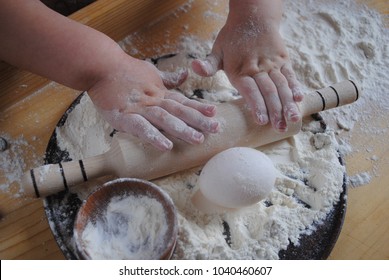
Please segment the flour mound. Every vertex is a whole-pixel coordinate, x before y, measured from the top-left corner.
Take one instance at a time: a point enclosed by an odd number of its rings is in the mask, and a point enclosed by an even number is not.
[[[275,166],[284,176],[276,181],[275,187],[266,200],[234,212],[210,215],[203,214],[191,204],[191,198],[197,190],[197,183],[201,167],[181,172],[154,182],[170,194],[177,209],[179,225],[179,234],[174,259],[278,259],[280,250],[286,249],[291,242],[298,247],[302,234],[311,234],[333,209],[343,190],[345,168],[339,161],[339,151],[344,154],[350,153],[355,149],[348,144],[357,120],[367,135],[381,134],[389,128],[373,126],[372,116],[378,111],[385,115],[389,107],[389,81],[386,77],[389,65],[388,32],[377,13],[350,0],[342,1],[303,1],[285,1],[285,13],[281,28],[297,77],[308,92],[347,79],[355,80],[362,88],[365,94],[356,103],[321,113],[330,129],[323,130],[314,122],[309,119],[304,120],[302,131],[293,137],[258,149],[271,158]],[[73,159],[101,153],[101,150],[94,150],[91,146],[104,150],[109,146],[111,129],[99,117],[86,95],[79,107],[79,115],[57,130],[60,146],[66,148]],[[238,94],[228,81],[224,72],[219,71],[215,77],[209,78],[198,77],[192,71],[188,80],[178,90],[190,98],[202,98],[210,102],[222,102],[239,98]],[[174,71],[189,66],[194,57],[204,57],[209,53],[212,42],[203,42],[191,36],[186,36],[179,47],[180,51],[176,56],[166,56],[155,63],[161,70]],[[371,177],[368,171],[349,178],[356,185],[368,182]],[[67,137],[69,126],[77,126],[77,138]],[[226,243],[225,223],[230,227],[230,240]],[[131,36],[125,39],[127,44],[131,44]],[[91,139],[100,144],[90,145]],[[372,155],[372,161],[379,160]],[[187,8],[190,13],[190,4]]]

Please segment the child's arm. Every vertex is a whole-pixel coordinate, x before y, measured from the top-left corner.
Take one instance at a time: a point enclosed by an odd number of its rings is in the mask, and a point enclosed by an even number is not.
[[[193,144],[201,143],[205,136],[198,131],[214,133],[218,130],[218,123],[212,118],[215,113],[215,107],[187,99],[181,95],[170,92],[164,85],[177,85],[168,80],[151,64],[128,56],[115,42],[105,35],[93,29],[62,16],[46,7],[39,0],[0,0],[0,59],[19,67],[43,76],[72,88],[87,91],[95,105],[107,120],[118,130],[128,132],[151,144],[163,150],[172,149],[172,142],[158,130],[161,129],[171,136],[176,137]],[[186,72],[175,73],[174,80],[183,81],[186,77]]]
[[[279,131],[284,131],[288,128],[286,121],[296,122],[302,117],[295,102],[302,101],[302,96],[296,78],[289,61],[288,54],[278,30],[282,16],[282,0],[273,1],[265,0],[230,0],[230,11],[225,25],[220,32],[214,44],[212,52],[205,61],[195,60],[192,65],[195,72],[203,76],[213,75],[218,69],[223,69],[232,83],[246,100],[252,110],[254,119],[261,125],[271,122],[274,128]]]

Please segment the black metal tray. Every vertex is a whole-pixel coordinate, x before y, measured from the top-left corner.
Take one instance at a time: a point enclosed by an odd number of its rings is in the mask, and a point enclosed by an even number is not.
[[[343,223],[345,215],[347,202],[346,199],[347,195],[346,174],[344,174],[343,185],[343,191],[338,202],[324,220],[320,224],[316,225],[316,230],[309,235],[304,235],[300,236],[300,245],[296,246],[291,243],[286,250],[279,251],[279,259],[304,260],[312,260],[327,259],[333,248],[339,236]],[[50,227],[59,246],[67,259],[77,259],[77,256],[72,245],[73,227],[74,220],[81,203],[81,201],[77,195],[66,191],[44,198],[44,206]],[[45,164],[52,164],[71,160],[68,152],[60,149],[57,143],[56,131],[54,131],[49,141],[46,152],[45,159]],[[58,122],[57,127],[60,127],[64,125],[69,114],[79,103],[84,93],[76,99]],[[226,242],[230,242],[229,229],[228,223],[224,222],[224,233],[226,236]],[[313,118],[320,123],[325,130],[325,124],[318,113]],[[343,165],[342,159],[339,159]]]

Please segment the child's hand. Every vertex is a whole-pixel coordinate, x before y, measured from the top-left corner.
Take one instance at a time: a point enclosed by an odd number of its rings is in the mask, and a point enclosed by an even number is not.
[[[201,103],[187,98],[181,94],[167,89],[176,87],[187,78],[187,70],[176,73],[161,73],[150,63],[132,58],[127,56],[121,64],[114,71],[95,84],[95,85],[87,91],[95,105],[102,115],[115,129],[132,134],[162,150],[170,150],[174,144],[159,130],[163,131],[169,136],[181,139],[192,144],[198,144],[203,142],[205,136],[200,132],[215,133],[219,128],[219,123],[212,118],[216,112],[216,106]]]
[[[261,125],[267,124],[270,120],[274,129],[281,132],[287,129],[287,121],[296,122],[300,120],[301,116],[296,103],[302,100],[302,94],[299,88],[299,84],[291,67],[286,49],[278,30],[278,23],[274,21],[264,22],[261,16],[257,17],[245,14],[238,16],[239,12],[235,12],[234,16],[229,16],[227,22],[218,35],[213,47],[212,53],[204,60],[195,60],[192,65],[195,72],[203,76],[212,76],[218,69],[223,69],[233,85],[245,99],[252,110],[253,116],[257,123]]]

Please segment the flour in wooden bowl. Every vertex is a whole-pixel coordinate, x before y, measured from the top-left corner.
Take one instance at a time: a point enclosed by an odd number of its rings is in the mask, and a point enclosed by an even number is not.
[[[275,166],[284,176],[277,179],[274,189],[267,199],[248,207],[226,213],[210,215],[202,213],[192,204],[191,199],[197,189],[197,182],[201,171],[201,167],[185,171],[160,179],[153,181],[170,195],[177,209],[179,232],[174,258],[181,259],[277,259],[280,250],[285,250],[290,243],[298,245],[301,234],[309,234],[314,231],[332,210],[334,205],[338,202],[343,189],[345,167],[339,161],[338,145],[334,132],[321,129],[319,123],[306,119],[301,133],[288,139],[258,148],[272,160]],[[82,201],[93,188],[74,188],[75,193]],[[225,224],[228,224],[230,231],[229,236],[230,240],[226,242]],[[79,104],[80,108],[77,112],[89,113],[85,109],[84,102]],[[105,137],[95,138],[95,141],[105,141]],[[96,112],[91,110],[90,114],[99,117]],[[66,125],[76,125],[68,123],[60,129],[66,130]],[[70,151],[71,158],[78,157]],[[110,129],[104,133],[110,135]]]
[[[93,222],[90,220],[86,225],[80,237],[83,243],[85,250],[91,259],[113,259],[117,260],[124,259],[158,259],[165,248],[164,237],[167,231],[167,223],[164,210],[160,202],[153,198],[146,196],[127,196],[125,197],[113,197],[109,202],[106,209],[103,209],[104,213],[97,215],[101,217]]]
[[[354,125],[358,121],[367,134],[379,134],[388,127],[375,126],[371,118],[375,109],[384,112],[388,107],[388,81],[384,76],[388,71],[388,34],[378,13],[349,0],[343,1],[285,1],[285,13],[281,31],[287,45],[296,74],[308,91],[324,87],[345,79],[357,80],[365,92],[360,101],[348,106],[322,113],[329,128],[325,130],[309,119],[304,120],[302,132],[288,139],[258,148],[272,159],[277,169],[287,177],[277,180],[275,189],[267,199],[252,206],[235,211],[216,215],[205,215],[192,206],[190,199],[195,191],[201,167],[186,171],[154,181],[171,195],[177,209],[179,224],[179,234],[174,258],[181,259],[278,259],[280,250],[285,250],[290,243],[298,246],[302,235],[311,234],[333,209],[342,191],[345,168],[339,161],[339,153],[351,153],[354,147],[348,145]],[[67,121],[65,126],[57,130],[59,145],[67,149],[73,159],[100,154],[109,148],[112,128],[106,127],[104,131],[96,135],[93,128],[96,124],[96,131],[106,126],[92,106],[88,97],[84,95],[75,120],[83,118],[85,123]],[[210,102],[226,101],[238,98],[237,93],[227,81],[223,71],[211,80],[192,75],[180,90],[186,95],[195,98],[202,97]],[[189,34],[183,38],[179,55],[157,61],[158,67],[169,70],[169,67],[183,68],[189,65],[193,51],[200,58],[209,52],[212,42],[202,42]],[[82,126],[76,132],[77,138],[67,137],[68,127],[74,125]],[[85,145],[90,145],[90,139],[102,142],[97,145],[102,150],[85,149]],[[130,35],[121,45],[132,49]],[[370,172],[364,172],[365,176],[360,176],[366,184]],[[230,233],[226,236],[226,223]],[[67,141],[75,141],[71,145]]]
[[[266,200],[261,201],[252,206],[218,215],[206,215],[192,205],[191,198],[196,191],[197,180],[201,171],[201,167],[181,172],[165,178],[153,181],[171,196],[177,209],[179,228],[179,234],[175,253],[172,258],[183,259],[277,259],[280,250],[285,250],[290,243],[298,245],[300,236],[304,234],[311,234],[338,202],[343,189],[343,183],[345,168],[339,161],[338,144],[332,131],[321,129],[318,122],[307,119],[302,130],[298,135],[276,143],[258,148],[264,153],[270,157],[278,170],[286,176],[276,181],[275,189]],[[101,125],[101,118],[90,103],[89,97],[84,95],[77,109],[69,114],[74,116],[68,120],[86,119],[93,120],[93,124],[67,121],[64,126],[58,128],[61,132],[56,135],[71,135],[72,131],[78,131],[77,136],[71,146],[62,142],[69,141],[69,137],[64,138],[58,137],[59,145],[67,148],[71,158],[75,159],[83,157],[78,148],[73,152],[70,147],[82,147],[85,139],[94,139],[88,144],[92,147],[109,147],[109,136],[113,130],[109,126],[100,137],[93,134],[93,125]],[[76,194],[80,197],[85,197],[87,190],[78,188]],[[229,235],[230,240],[226,242],[225,224],[228,224],[230,230]],[[87,149],[89,155],[98,154],[104,151]],[[80,126],[76,129],[72,128],[68,134],[67,129],[72,126]],[[88,118],[81,116],[75,117],[79,114],[89,114]],[[97,140],[102,142],[94,145]],[[89,136],[92,131],[93,137]]]

